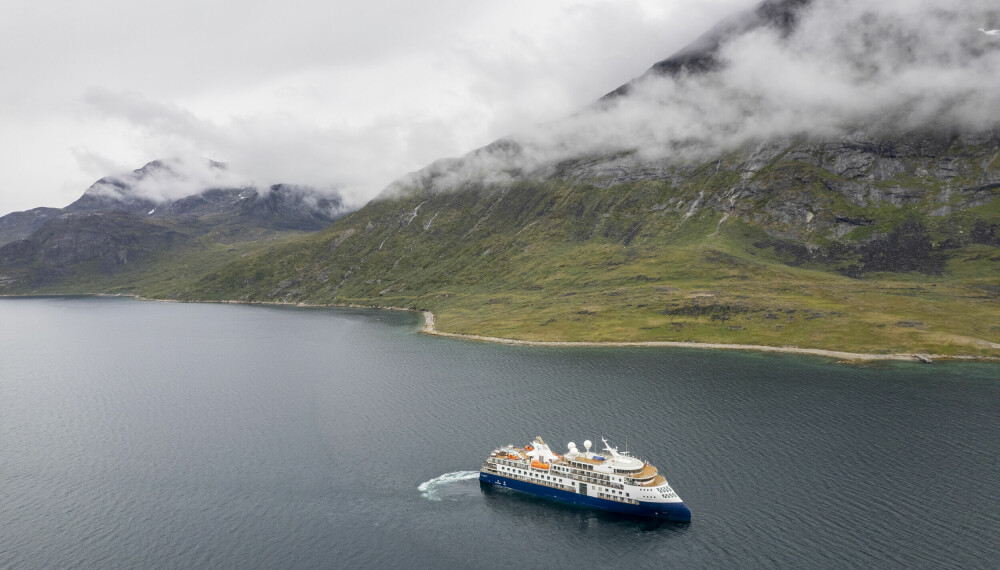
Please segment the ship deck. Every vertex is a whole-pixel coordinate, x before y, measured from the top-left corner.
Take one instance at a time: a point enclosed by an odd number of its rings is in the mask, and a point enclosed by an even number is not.
[[[640,484],[641,487],[655,487],[666,483],[665,476],[657,474],[651,482],[645,483]]]
[[[657,468],[653,466],[645,463],[641,472],[637,473],[629,476],[634,479],[644,479],[652,477],[658,474]]]

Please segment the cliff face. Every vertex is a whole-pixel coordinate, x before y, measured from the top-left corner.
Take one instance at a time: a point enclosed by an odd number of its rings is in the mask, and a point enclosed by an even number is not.
[[[990,204],[1000,195],[1000,130],[970,135],[951,135],[936,133],[914,133],[890,138],[874,139],[861,135],[833,142],[782,141],[754,146],[698,164],[679,166],[671,162],[649,163],[629,155],[609,159],[602,157],[562,163],[555,169],[552,178],[610,188],[620,184],[648,181],[666,182],[677,188],[715,168],[695,200],[677,200],[677,207],[693,212],[705,207],[759,225],[774,236],[802,240],[831,240],[862,241],[872,236],[870,231],[856,229],[877,226],[888,228],[907,209],[914,215],[941,219]]]

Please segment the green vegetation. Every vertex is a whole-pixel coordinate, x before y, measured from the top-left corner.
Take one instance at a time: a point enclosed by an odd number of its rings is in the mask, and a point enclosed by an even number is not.
[[[783,153],[749,171],[740,155],[661,176],[662,180],[619,183],[606,187],[560,180],[530,180],[497,187],[469,187],[447,192],[417,191],[376,201],[318,233],[226,244],[220,235],[200,236],[198,246],[167,251],[112,275],[84,271],[59,293],[133,293],[149,297],[187,300],[364,305],[432,310],[441,331],[530,340],[581,341],[684,341],[790,346],[864,352],[1000,356],[1000,202],[997,188],[980,181],[998,178],[994,148],[963,147],[957,143],[934,152],[953,157],[947,178],[905,173],[924,172],[939,158],[922,154],[910,160],[895,178],[875,178],[876,159],[853,175],[835,174],[820,151]]]
[[[252,302],[350,303],[434,310],[440,331],[531,340],[602,341],[688,341],[780,345],[868,352],[928,352],[936,354],[998,356],[1000,351],[990,345],[1000,341],[1000,248],[974,243],[924,253],[942,257],[940,272],[864,273],[860,279],[844,275],[844,269],[866,255],[862,249],[795,265],[793,258],[761,243],[769,238],[760,224],[752,223],[752,213],[738,217],[703,208],[686,218],[696,193],[661,183],[642,182],[605,189],[561,183],[519,184],[505,190],[460,192],[377,201],[327,230],[214,271],[181,297],[191,299],[235,299]],[[996,206],[981,211],[980,223],[1000,221]],[[958,222],[959,231],[971,232],[972,224]],[[920,212],[911,207],[909,220]]]

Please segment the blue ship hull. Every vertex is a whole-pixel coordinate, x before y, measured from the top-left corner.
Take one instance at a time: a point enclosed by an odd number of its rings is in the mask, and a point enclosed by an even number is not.
[[[677,522],[690,522],[691,518],[690,510],[681,502],[675,503],[661,503],[641,502],[637,505],[593,497],[536,484],[482,472],[479,477],[481,482],[512,489],[543,497],[608,511],[640,516],[663,518]]]

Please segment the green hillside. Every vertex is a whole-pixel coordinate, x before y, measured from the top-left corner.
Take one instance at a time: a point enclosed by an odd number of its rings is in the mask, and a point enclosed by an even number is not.
[[[241,259],[186,285],[149,284],[140,289],[147,294],[182,299],[410,307],[435,311],[440,331],[537,340],[640,341],[664,340],[783,345],[867,352],[918,352],[988,356],[1000,356],[1000,187],[991,181],[999,169],[996,142],[971,144],[955,139],[909,154],[903,149],[794,146],[774,151],[766,161],[748,161],[745,152],[674,172],[670,179],[614,183],[530,177],[500,187],[465,186],[456,190],[435,192],[413,186],[405,195],[378,200],[321,232]],[[854,162],[854,170],[840,168],[846,154],[873,158]],[[565,171],[588,172],[582,162],[563,166]],[[889,161],[900,166],[879,175]],[[931,173],[945,161],[948,173]],[[855,185],[868,193],[859,199]]]

